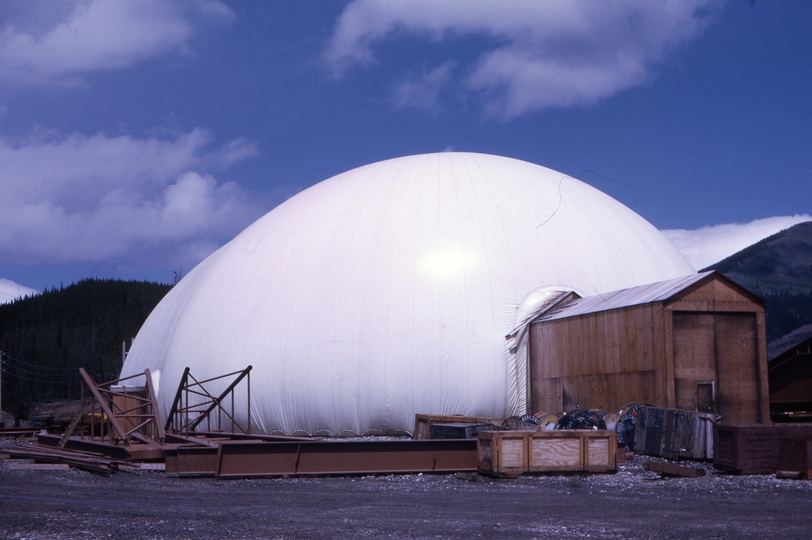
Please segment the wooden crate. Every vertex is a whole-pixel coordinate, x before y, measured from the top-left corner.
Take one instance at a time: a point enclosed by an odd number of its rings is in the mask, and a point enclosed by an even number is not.
[[[437,423],[485,423],[497,425],[501,425],[504,420],[500,418],[446,415],[415,414],[415,425],[413,433],[413,439],[431,439],[431,426]]]
[[[812,424],[767,424],[733,425],[716,424],[714,435],[714,466],[744,474],[772,474],[781,468],[780,458],[781,440],[786,439],[812,439]]]
[[[595,431],[587,431],[583,433],[584,461],[584,470],[590,472],[613,472],[617,470],[617,434],[612,430],[606,430],[605,433],[598,433]]]
[[[493,424],[483,423],[473,423],[456,422],[452,423],[436,423],[432,424],[430,429],[431,439],[475,439],[480,431],[492,431],[494,428]]]
[[[616,432],[607,430],[559,430],[542,432],[530,431],[480,432],[478,436],[478,468],[481,473],[496,475],[518,475],[526,473],[565,472],[607,472],[617,470],[617,449]]]
[[[812,479],[812,439],[804,439],[789,438],[780,440],[779,457],[779,470],[784,471],[792,471],[801,473],[801,478]]]
[[[652,407],[641,407],[638,411],[634,443],[635,451],[646,454],[671,459],[713,459],[713,427],[719,418],[719,415],[676,409]]]
[[[584,462],[583,439],[577,431],[552,431],[548,432],[538,432],[538,437],[528,437],[529,455],[528,472],[582,471]]]
[[[477,454],[478,458],[478,470],[483,473],[499,476],[504,475],[516,476],[522,474],[528,470],[527,444],[528,432],[514,431],[485,431],[478,434]]]

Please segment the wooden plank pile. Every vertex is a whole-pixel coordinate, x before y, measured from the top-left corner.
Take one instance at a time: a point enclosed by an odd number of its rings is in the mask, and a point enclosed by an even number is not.
[[[70,467],[105,476],[109,476],[126,463],[122,461],[108,458],[100,454],[79,451],[45,447],[38,445],[16,445],[2,450],[8,456],[7,467],[11,469],[46,470],[64,469]],[[60,467],[52,467],[56,464]]]
[[[643,463],[643,469],[650,471],[660,473],[661,476],[666,478],[671,477],[685,477],[694,478],[702,476],[705,476],[705,470],[700,468],[690,467],[667,463],[653,462]]]

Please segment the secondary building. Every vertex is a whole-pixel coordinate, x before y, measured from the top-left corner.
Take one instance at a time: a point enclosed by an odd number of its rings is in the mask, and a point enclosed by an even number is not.
[[[721,414],[724,422],[735,424],[769,422],[769,406],[764,301],[716,271],[688,276],[581,298],[570,298],[547,308],[529,325],[529,380],[531,411],[556,411],[584,408],[617,410],[628,402],[643,402],[657,406]]]
[[[771,415],[773,422],[812,422],[812,325],[806,325],[769,344],[768,349],[768,358]]]

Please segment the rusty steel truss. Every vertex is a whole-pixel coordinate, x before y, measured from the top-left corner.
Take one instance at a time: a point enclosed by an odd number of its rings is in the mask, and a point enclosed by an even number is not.
[[[250,378],[251,366],[246,369],[200,381],[192,376],[188,367],[184,371],[166,422],[161,422],[150,372],[97,384],[82,368],[82,410],[61,437],[42,433],[37,437],[40,446],[90,455],[103,455],[115,461],[165,460],[167,474],[177,476],[249,477],[254,476],[374,474],[429,472],[468,472],[477,470],[477,440],[346,440],[285,437],[251,434]],[[237,421],[235,410],[235,387],[246,380],[246,421]],[[87,456],[64,461],[90,467]],[[216,394],[209,389],[225,384],[225,389]],[[61,455],[53,450],[48,455],[51,460]]]
[[[158,407],[150,373],[147,368],[144,373],[97,384],[84,369],[80,367],[81,383],[81,411],[62,436],[57,446],[61,449],[65,447],[69,439],[78,427],[80,436],[92,442],[128,447],[135,443],[151,445],[164,443],[165,439],[165,432],[158,418]],[[143,384],[134,384],[143,376]],[[122,385],[128,381],[130,385]]]
[[[199,381],[190,372],[190,368],[186,367],[180,381],[173,404],[167,417],[164,428],[166,432],[184,436],[191,436],[205,424],[205,432],[222,432],[251,434],[250,380],[251,364],[243,370]],[[247,421],[243,425],[235,419],[235,388],[245,378],[247,383],[246,400]],[[204,385],[230,378],[234,378],[219,395],[215,396]]]

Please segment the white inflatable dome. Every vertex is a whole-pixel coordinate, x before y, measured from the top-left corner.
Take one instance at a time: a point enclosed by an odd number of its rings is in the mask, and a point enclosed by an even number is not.
[[[251,366],[251,412],[253,427],[267,433],[326,435],[410,432],[416,413],[504,416],[524,411],[525,371],[507,351],[505,336],[513,327],[517,305],[538,287],[566,286],[590,295],[691,274],[695,270],[659,231],[635,213],[603,193],[565,174],[515,159],[471,153],[440,153],[399,158],[364,166],[336,176],[307,189],[264,216],[200,264],[177,284],[148,318],[137,337],[123,367],[122,377],[152,370],[162,414],[167,414],[185,366],[200,380]],[[237,397],[237,414],[245,418],[245,400]]]

